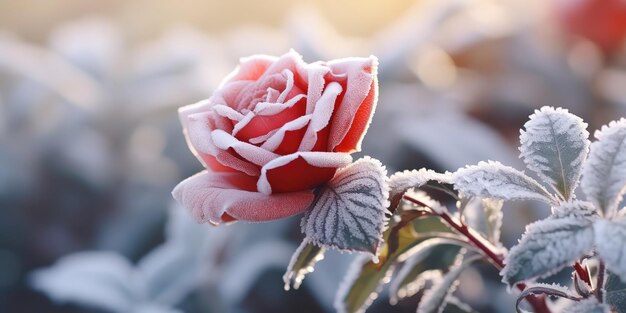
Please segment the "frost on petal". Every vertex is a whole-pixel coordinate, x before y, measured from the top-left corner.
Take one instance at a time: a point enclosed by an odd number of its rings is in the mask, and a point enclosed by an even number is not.
[[[572,215],[565,217],[558,217],[554,216],[529,224],[519,243],[511,249],[505,260],[505,266],[501,273],[504,282],[511,286],[517,283],[539,277],[546,277],[554,274],[565,266],[569,265],[586,253],[590,251],[593,245],[593,217]]]
[[[253,111],[256,114],[262,116],[270,116],[278,114],[282,112],[286,109],[288,109],[292,107],[307,96],[301,94],[295,96],[288,101],[284,102],[261,102],[256,105]]]
[[[367,157],[359,160],[337,172],[334,178],[320,189],[315,200],[303,218],[301,223],[302,229],[310,242],[321,246],[330,247],[345,251],[365,251],[376,255],[382,242],[383,225],[385,220],[385,210],[387,206],[388,186],[385,168],[376,160]]]
[[[371,256],[365,255],[359,255],[353,262],[347,272],[337,291],[334,306],[338,313],[364,313],[367,308],[376,300],[384,284],[388,283],[394,270],[394,262],[385,262],[380,266],[372,261]]]
[[[328,64],[332,70],[332,75],[337,78],[335,81],[345,84],[342,101],[335,110],[330,128],[329,148],[336,152],[349,152],[359,151],[361,141],[371,121],[372,115],[376,108],[378,93],[378,87],[377,74],[378,60],[373,56],[366,58],[349,58],[336,60]]]
[[[312,113],[311,112],[312,120],[300,144],[299,151],[308,151],[312,150],[318,140],[318,132],[327,127],[334,111],[336,99],[342,91],[342,87],[338,83],[330,82],[316,104]]]
[[[285,103],[280,104],[261,102],[256,105],[254,109],[246,114],[244,118],[235,125],[232,132],[233,136],[243,141],[247,141],[251,138],[261,136],[281,127],[287,123],[305,115],[305,105],[304,96],[300,95],[294,97]]]
[[[276,158],[263,167],[257,185],[258,190],[263,193],[267,194],[279,192],[286,192],[310,189],[314,188],[329,181],[334,175],[337,169],[349,165],[353,158],[348,154],[342,153],[316,152],[298,152],[296,153],[287,155]]]
[[[613,121],[607,126],[603,126],[600,131],[596,131],[595,136],[598,140],[591,144],[590,153],[583,170],[583,177],[581,182],[581,186],[588,199],[607,214],[612,214],[618,207],[626,192],[626,119],[621,119],[618,121]]]
[[[314,111],[323,92],[324,92],[326,81],[324,78],[330,71],[330,68],[321,64],[321,62],[318,62],[307,65],[305,68],[300,69],[299,75],[305,79],[308,87],[307,94],[307,100],[306,113],[310,114]]]
[[[521,144],[520,148],[521,156],[528,168],[536,172],[543,181],[551,186],[567,200],[571,199],[581,174],[584,161],[588,153],[590,143],[588,139],[589,134],[586,129],[587,125],[580,117],[576,116],[561,108],[543,107],[530,116],[530,120],[524,125],[525,130],[521,131],[520,140]]]
[[[304,279],[305,275],[313,271],[315,264],[324,258],[325,249],[321,247],[312,244],[305,238],[301,244],[292,256],[292,257],[285,274],[283,276],[283,280],[285,283],[285,290],[289,290],[292,285],[295,290],[299,288]]]
[[[453,174],[452,180],[456,189],[466,195],[478,197],[499,199],[506,200],[537,200],[550,203],[555,201],[553,196],[541,185],[533,179],[521,172],[511,167],[505,166],[498,162],[488,161],[490,162],[481,162],[477,165],[469,166],[459,170]]]
[[[227,150],[232,148],[235,152],[246,160],[258,166],[262,166],[279,157],[279,155],[261,148],[252,144],[240,141],[236,138],[224,131],[219,129],[211,131],[211,138],[216,147],[223,150]]]
[[[443,313],[447,300],[455,290],[458,283],[458,279],[463,270],[464,270],[472,263],[481,258],[480,254],[468,258],[460,264],[452,268],[449,272],[444,275],[442,279],[436,282],[431,289],[427,290],[421,300],[417,309],[417,313]]]
[[[572,301],[568,306],[563,309],[562,313],[610,313],[611,311],[609,306],[605,304],[601,303],[594,297],[589,297],[591,298],[584,299],[580,301]]]
[[[131,264],[122,256],[108,252],[81,252],[64,257],[48,268],[37,270],[30,275],[30,283],[36,289],[44,292],[53,300],[60,303],[75,303],[107,310],[114,312],[129,312],[137,296],[137,290],[129,279],[133,271]]]
[[[304,134],[305,127],[310,124],[311,116],[306,115],[298,118],[285,124],[266,139],[260,147],[273,152],[282,154],[293,153],[295,152],[301,139]],[[290,137],[289,134],[295,134],[295,138]]]
[[[275,62],[276,62],[277,58],[273,56],[261,55],[255,55],[245,58],[241,58],[239,66],[229,75],[225,79],[221,86],[223,86],[225,82],[228,82],[242,80],[256,80],[263,75],[269,66]]]
[[[229,221],[224,219],[227,212],[230,217],[238,220],[253,221],[264,221],[288,217],[303,212],[312,203],[314,196],[310,190],[298,192],[269,195],[256,192],[256,181],[252,177],[239,173],[214,173],[204,171],[185,180],[176,186],[172,193],[175,199],[190,211],[195,220],[200,223],[210,222],[216,224]]]
[[[619,276],[623,282],[626,282],[626,245],[623,244],[626,242],[626,218],[622,217],[622,218],[610,221],[611,220],[599,219],[594,223],[594,229],[596,250],[601,259],[605,262],[607,269]]]
[[[397,172],[390,177],[390,210],[394,210],[399,204],[402,197],[407,190],[414,188],[418,188],[424,185],[430,181],[436,181],[440,183],[451,183],[452,174],[448,173],[441,174],[429,169],[423,168],[419,170],[408,170],[401,172]]]
[[[217,104],[219,105],[216,105],[212,106],[212,110],[213,110],[219,115],[227,118],[233,121],[234,122],[238,122],[244,119],[244,115],[225,105]]]

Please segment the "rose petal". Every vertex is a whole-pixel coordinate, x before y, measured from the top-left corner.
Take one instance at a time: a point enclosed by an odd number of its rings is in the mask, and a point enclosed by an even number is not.
[[[336,170],[347,165],[353,160],[349,154],[343,153],[317,152],[298,152],[277,158],[266,164],[261,170],[261,175],[257,183],[257,188],[261,193],[268,194],[279,192],[287,192],[311,189],[316,187],[326,182],[332,178]]]
[[[310,114],[313,112],[316,105],[324,90],[326,83],[324,77],[330,72],[330,68],[324,65],[320,62],[316,62],[299,68],[299,76],[303,77],[305,83],[307,87],[307,102],[306,113]]]
[[[303,94],[300,94],[293,97],[288,101],[284,103],[261,102],[256,105],[254,112],[256,115],[267,116],[275,115],[280,113],[286,109],[291,108],[301,100],[307,97]]]
[[[349,130],[342,141],[333,149],[333,151],[350,153],[362,150],[361,149],[361,143],[371,122],[377,101],[378,90],[377,79],[372,82],[372,86],[367,96],[357,111],[355,115]]]
[[[210,124],[210,117],[215,112],[210,112],[197,113],[188,115],[182,125],[186,125],[183,131],[187,140],[189,148],[205,167],[213,169],[215,171],[225,171],[229,168],[236,171],[240,171],[253,176],[257,176],[261,173],[259,167],[256,165],[241,159],[229,151],[220,150],[214,143],[211,135],[213,128]]]
[[[325,128],[329,123],[335,107],[335,103],[337,98],[342,91],[341,85],[335,82],[330,82],[316,104],[312,115],[312,119],[299,147],[298,151],[311,151],[318,140],[318,132]]]
[[[277,102],[281,103],[287,101],[288,97],[294,88],[294,75],[292,71],[286,69],[281,72],[281,73],[286,79],[285,83],[286,83],[284,88],[277,100]]]
[[[241,173],[216,173],[204,171],[185,180],[177,185],[172,192],[175,199],[190,211],[195,220],[200,223],[210,222],[216,224],[232,221],[234,219],[254,222],[272,220],[291,216],[302,212],[307,209],[314,197],[313,193],[309,190],[299,192],[267,195],[254,191],[255,180]]]
[[[244,119],[244,115],[242,113],[238,112],[227,106],[225,105],[220,104],[212,106],[214,107],[211,108],[219,115],[227,118],[234,122],[238,122]]]
[[[216,129],[211,132],[211,138],[216,147],[225,150],[232,148],[235,152],[246,160],[256,165],[263,166],[279,156],[279,155],[248,143],[240,141],[235,137],[220,129]]]
[[[349,58],[337,60],[329,63],[333,75],[338,77],[345,76],[345,88],[341,102],[335,110],[331,123],[329,143],[329,149],[338,152],[352,152],[360,150],[360,143],[369,124],[376,105],[378,86],[376,77],[378,63],[376,57],[372,56],[369,58]],[[351,134],[346,143],[342,143],[349,133]]]
[[[179,108],[178,111],[179,119],[184,129],[188,129],[188,116],[194,114],[198,113],[207,112],[210,110],[211,104],[210,99],[206,99],[193,104],[187,105]]]
[[[259,81],[263,80],[266,77],[270,76],[274,74],[280,73],[286,69],[294,73],[297,73],[299,68],[306,66],[306,63],[302,60],[302,56],[293,50],[291,50],[284,54],[277,59],[274,63],[269,66],[262,76],[257,79]]]
[[[236,124],[232,134],[242,141],[248,141],[253,138],[266,134],[274,129],[278,129],[287,123],[300,117],[305,115],[305,101],[303,96],[298,96],[293,98],[284,105],[269,105],[260,103],[256,106],[261,106],[258,114],[254,111],[248,113],[243,120]],[[275,115],[265,115],[263,114],[277,112]]]
[[[243,80],[256,80],[263,75],[266,71],[278,58],[273,56],[263,55],[254,55],[246,58],[241,58],[239,66],[224,79],[224,82],[238,81]]]
[[[285,124],[279,129],[262,144],[261,148],[277,153],[283,154],[292,153],[297,151],[299,145],[305,132],[304,133],[304,129],[308,124],[311,119],[311,115],[305,115]],[[293,132],[298,130],[302,130],[300,136],[295,138],[290,138],[287,141],[288,146],[283,147],[282,151],[276,151],[284,142],[285,136],[287,132]],[[290,149],[287,147],[293,147]],[[292,151],[286,151],[288,150],[294,150]]]
[[[216,90],[210,99],[213,104],[220,104],[228,106],[236,110],[236,111],[240,111],[240,108],[237,107],[237,102],[239,95],[246,91],[247,89],[251,88],[250,86],[255,84],[255,81],[235,81],[226,83],[221,87]]]

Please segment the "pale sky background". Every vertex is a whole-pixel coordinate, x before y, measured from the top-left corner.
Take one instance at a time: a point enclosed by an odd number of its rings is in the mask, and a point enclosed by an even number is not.
[[[0,1],[0,30],[9,30],[28,40],[43,40],[47,31],[66,21],[85,16],[102,16],[111,18],[125,29],[130,38],[148,38],[156,35],[172,25],[188,24],[215,34],[222,33],[244,25],[264,25],[272,27],[279,27],[283,25],[286,17],[293,8],[303,4],[316,6],[324,17],[342,34],[356,36],[369,36],[386,25],[415,3],[415,0],[328,0],[310,1],[274,0],[270,1],[256,0],[179,0],[175,1],[153,0],[112,0],[106,1],[60,0],[49,1],[33,0]]]

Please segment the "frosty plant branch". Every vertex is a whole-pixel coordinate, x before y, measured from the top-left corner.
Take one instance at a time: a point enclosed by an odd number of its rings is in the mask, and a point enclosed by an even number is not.
[[[486,240],[477,237],[465,224],[455,221],[453,217],[445,211],[439,213],[428,205],[406,194],[402,197],[408,201],[417,205],[429,209],[434,214],[438,215],[450,226],[466,237],[469,241],[488,257],[491,262],[495,265],[498,270],[504,269],[503,256],[492,249],[485,244]],[[530,294],[525,298],[537,313],[547,313],[551,312],[545,302],[545,297]],[[520,283],[515,286],[521,291],[524,291],[527,287],[525,283]]]
[[[523,292],[517,296],[517,304],[526,300],[536,313],[550,313],[547,295],[571,300],[564,312],[626,313],[626,304],[619,301],[626,296],[626,287],[615,287],[619,281],[626,282],[626,246],[626,216],[623,201],[626,190],[626,119],[612,122],[595,133],[596,141],[592,144],[582,119],[561,108],[544,107],[532,114],[520,134],[520,155],[526,169],[534,172],[538,180],[515,168],[493,161],[481,162],[461,168],[454,172],[438,173],[430,169],[408,170],[388,176],[385,165],[369,156],[354,161],[351,155],[358,150],[378,103],[377,57],[349,58],[308,64],[293,50],[279,57],[257,55],[245,59],[210,99],[179,109],[179,114],[190,149],[207,169],[177,184],[172,194],[200,223],[225,224],[240,221],[258,222],[279,219],[303,213],[300,225],[305,238],[294,254],[284,276],[285,286],[297,288],[328,249],[362,253],[351,266],[336,296],[335,307],[341,313],[364,312],[387,282],[392,302],[422,293],[417,313],[442,312],[447,305],[467,307],[454,293],[461,273],[479,257],[487,259],[499,270],[505,285]],[[551,216],[526,226],[526,231],[518,243],[505,252],[501,240],[504,201],[541,201],[551,207]],[[429,236],[413,220],[430,215],[438,217],[457,232]],[[575,290],[556,284],[535,283],[573,265]],[[423,188],[447,193],[457,200],[459,216],[453,216]],[[578,261],[592,251],[600,266],[594,278]],[[406,211],[398,206],[402,198],[422,208]],[[479,255],[467,256],[464,249],[469,245],[479,251]],[[579,185],[585,196],[584,201],[574,196]]]

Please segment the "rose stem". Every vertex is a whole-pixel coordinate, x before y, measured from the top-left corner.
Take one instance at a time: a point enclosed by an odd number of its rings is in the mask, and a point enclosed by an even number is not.
[[[447,212],[437,213],[431,207],[416,199],[408,195],[404,195],[403,198],[417,205],[430,209],[435,214],[439,215],[444,221],[463,235],[474,245],[484,253],[492,262],[499,271],[504,267],[503,257],[485,245],[483,240],[480,239],[470,232],[467,226],[457,223]],[[544,296],[529,295],[525,298],[533,308],[536,313],[549,313],[551,312],[546,303]],[[519,283],[515,285],[521,292],[526,288],[526,284],[522,283]]]
[[[595,289],[595,295],[599,302],[603,302],[603,293],[605,274],[605,266],[604,262],[600,259],[598,267],[597,282]]]

